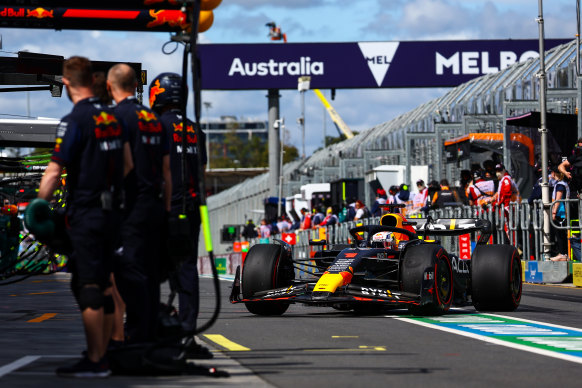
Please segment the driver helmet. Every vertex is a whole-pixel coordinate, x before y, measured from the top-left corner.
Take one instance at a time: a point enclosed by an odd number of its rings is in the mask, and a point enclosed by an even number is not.
[[[176,73],[165,72],[160,74],[152,80],[149,89],[150,108],[158,113],[160,113],[163,108],[167,106],[180,107],[184,101],[182,93],[182,76]]]
[[[372,237],[372,243],[376,243],[373,245],[380,245],[388,249],[396,249],[397,247],[397,242],[395,238],[394,237],[393,233],[385,231],[381,232],[379,232],[374,234]]]

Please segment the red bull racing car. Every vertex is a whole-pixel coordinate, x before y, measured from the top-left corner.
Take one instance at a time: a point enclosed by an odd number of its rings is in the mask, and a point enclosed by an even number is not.
[[[480,219],[419,219],[416,223],[408,221],[399,213],[388,213],[383,216],[379,225],[359,226],[350,230],[352,244],[328,245],[326,241],[310,242],[324,248],[308,259],[293,259],[291,246],[282,241],[272,244],[258,244],[250,248],[242,267],[237,269],[230,299],[232,303],[244,303],[249,312],[259,315],[282,315],[292,302],[364,312],[381,311],[382,307],[407,307],[410,313],[417,315],[437,315],[445,313],[453,305],[463,306],[471,304],[479,311],[513,311],[519,306],[522,289],[522,267],[517,249],[511,245],[487,244],[491,233],[491,222]],[[445,236],[458,236],[468,234],[474,236],[477,242],[470,259],[463,259],[445,250],[437,238]],[[299,265],[313,268],[308,276],[296,277],[295,270]]]

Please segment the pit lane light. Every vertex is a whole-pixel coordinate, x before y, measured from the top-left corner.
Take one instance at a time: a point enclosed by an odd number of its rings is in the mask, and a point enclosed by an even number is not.
[[[212,10],[219,6],[222,0],[201,0],[200,9],[201,9],[200,13],[199,20],[198,32],[204,32],[208,30],[212,26],[214,19],[214,15]]]

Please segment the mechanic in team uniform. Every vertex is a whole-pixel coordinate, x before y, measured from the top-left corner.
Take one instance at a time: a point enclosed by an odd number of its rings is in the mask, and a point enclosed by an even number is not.
[[[115,114],[127,129],[134,167],[127,175],[124,182],[125,194],[124,218],[122,226],[123,253],[115,269],[115,282],[126,306],[126,338],[129,343],[152,342],[155,338],[160,300],[162,242],[165,231],[160,232],[160,225],[165,225],[166,213],[170,211],[171,189],[171,178],[168,136],[157,116],[153,111],[140,104],[135,96],[137,81],[135,71],[126,64],[117,64],[110,69],[107,76],[107,87],[116,103]],[[117,324],[123,323],[118,316]]]
[[[199,289],[197,263],[198,240],[200,229],[200,223],[198,183],[201,178],[198,173],[200,164],[205,165],[207,161],[204,132],[199,131],[202,138],[198,139],[194,127],[194,123],[186,119],[187,128],[183,129],[183,118],[181,114],[181,108],[186,102],[182,96],[181,89],[182,77],[174,73],[161,73],[151,82],[149,91],[150,105],[153,110],[159,114],[160,120],[170,139],[170,159],[172,182],[171,217],[178,218],[183,212],[183,200],[186,195],[186,215],[189,222],[192,250],[190,255],[182,264],[179,270],[179,283],[183,291],[179,295],[179,316],[186,330],[191,330],[195,329],[199,308]],[[184,134],[187,140],[185,182],[183,178],[182,165],[182,143]],[[201,153],[197,154],[199,141]]]
[[[124,170],[130,168],[129,148],[123,128],[111,111],[100,103],[98,98],[94,97],[92,87],[92,66],[88,59],[81,57],[72,57],[63,64],[63,80],[68,96],[74,104],[72,112],[63,118],[57,128],[55,149],[39,186],[38,197],[50,201],[56,188],[60,185],[61,175],[65,167],[67,172],[67,210],[68,232],[74,252],[69,256],[69,268],[72,273],[71,288],[81,311],[87,342],[87,350],[83,358],[75,364],[57,369],[57,375],[73,377],[107,377],[110,373],[105,354],[113,319],[114,303],[111,294],[110,276],[112,268],[114,246],[119,230],[121,195]]]

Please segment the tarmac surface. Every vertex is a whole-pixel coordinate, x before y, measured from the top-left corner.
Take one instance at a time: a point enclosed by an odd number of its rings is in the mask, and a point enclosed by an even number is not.
[[[195,365],[205,369],[214,368],[228,373],[230,377],[211,377],[202,375],[152,376],[111,376],[106,379],[86,379],[64,378],[56,376],[55,369],[60,366],[70,364],[80,357],[85,347],[85,342],[80,313],[69,289],[69,274],[60,273],[52,275],[31,277],[21,282],[0,287],[0,387],[79,387],[81,383],[85,387],[173,387],[215,387],[228,386],[265,387],[269,385],[224,353],[219,352],[212,348],[211,344],[206,346],[214,350],[214,358],[210,360],[197,360]]]
[[[395,310],[373,315],[357,315],[332,309],[294,305],[281,317],[260,317],[250,314],[243,304],[229,304],[230,281],[221,281],[221,312],[216,324],[200,335],[198,340],[213,350],[214,359],[194,361],[196,366],[207,369],[213,367],[229,373],[230,377],[212,377],[199,375],[149,376],[112,376],[104,380],[71,379],[56,377],[54,369],[79,357],[85,346],[79,311],[69,290],[67,274],[31,277],[22,282],[0,287],[0,386],[5,387],[94,387],[219,387],[224,386],[265,387],[269,386],[286,387],[422,386],[439,387],[522,387],[545,386],[578,387],[582,377],[582,289],[564,285],[525,285],[521,306],[514,313],[480,314],[471,306],[455,309],[439,319],[448,322],[468,322],[514,320],[504,323],[503,330],[533,330],[545,336],[536,335],[535,340],[550,338],[559,331],[568,333],[569,354],[512,344],[498,340],[503,336],[494,337],[438,327],[438,322],[428,323],[413,319],[405,310]],[[210,279],[201,279],[201,311],[199,324],[203,323],[212,315],[215,299]]]

